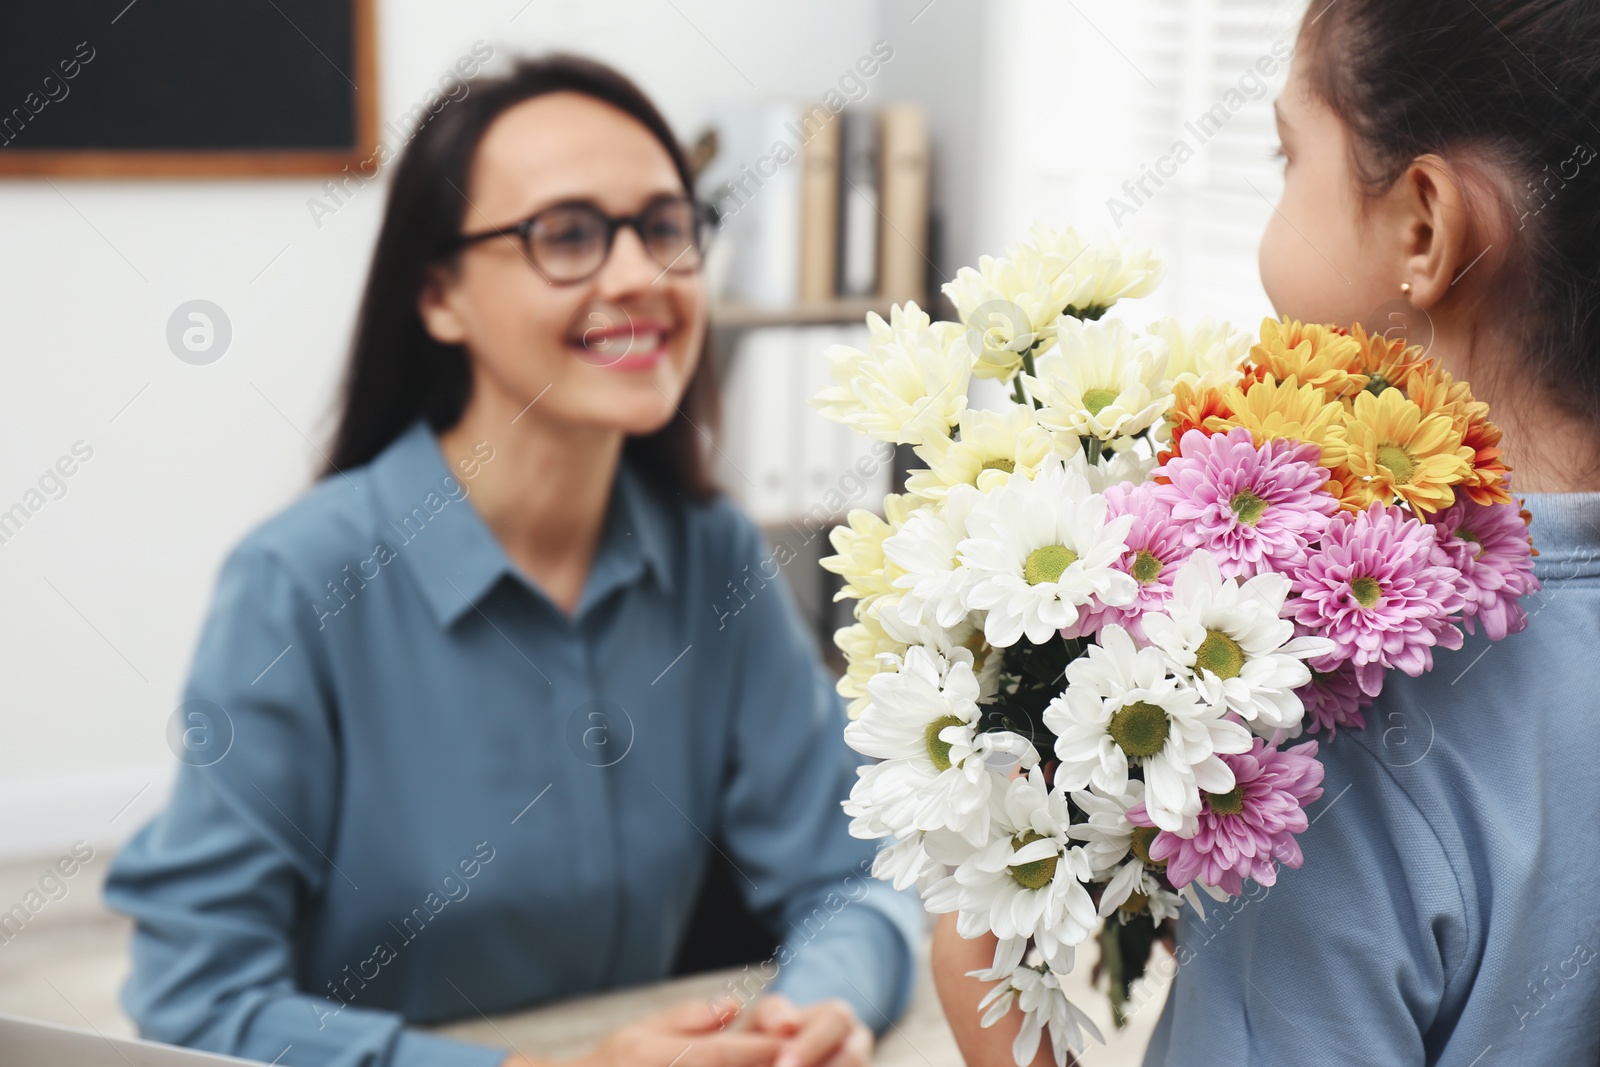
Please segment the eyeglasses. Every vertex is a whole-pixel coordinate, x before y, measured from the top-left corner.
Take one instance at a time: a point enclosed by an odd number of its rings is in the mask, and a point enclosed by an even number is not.
[[[588,201],[569,201],[553,205],[509,227],[460,235],[450,244],[451,251],[490,239],[515,236],[521,240],[528,261],[549,283],[568,284],[584,281],[599,272],[609,255],[617,233],[624,227],[633,229],[651,258],[668,273],[688,273],[700,269],[704,250],[718,219],[713,208],[683,195],[655,199],[634,216],[610,216]]]

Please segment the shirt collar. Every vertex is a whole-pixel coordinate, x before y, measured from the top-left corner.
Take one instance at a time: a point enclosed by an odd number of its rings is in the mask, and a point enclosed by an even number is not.
[[[470,501],[471,481],[451,471],[428,424],[419,419],[373,461],[371,469],[377,505],[380,537],[404,563],[417,582],[439,625],[447,629],[478,604],[502,578],[509,575],[545,601],[549,599],[519,571]],[[663,589],[671,592],[669,523],[662,506],[627,462],[620,462],[614,480],[598,548],[575,615],[579,618],[617,587],[638,579],[648,569]]]
[[[1600,492],[1528,494],[1522,498],[1522,505],[1532,516],[1531,532],[1535,549],[1540,553],[1534,558],[1535,574],[1543,581],[1600,576]]]

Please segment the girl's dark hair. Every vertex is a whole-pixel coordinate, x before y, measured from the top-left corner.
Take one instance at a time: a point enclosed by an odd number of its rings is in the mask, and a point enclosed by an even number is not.
[[[630,80],[604,64],[571,55],[555,54],[519,61],[507,75],[473,79],[465,96],[448,102],[420,127],[398,161],[361,304],[341,398],[339,420],[325,476],[370,462],[421,416],[439,433],[458,422],[471,392],[471,371],[464,347],[439,343],[425,330],[417,303],[431,268],[450,262],[449,241],[460,232],[468,205],[465,194],[477,148],[492,122],[514,105],[552,92],[575,92],[607,103],[641,123],[665,147],[687,191],[694,191],[692,172],[684,152],[660,112]],[[717,423],[717,393],[708,339],[674,419],[656,433],[627,438],[623,458],[659,488],[702,502],[716,494],[700,432]]]
[[[1511,178],[1510,196],[1499,204],[1514,240],[1500,267],[1504,327],[1532,366],[1528,380],[1551,387],[1551,396],[1581,416],[1600,415],[1600,162],[1600,4],[1584,0],[1313,0],[1301,30],[1301,55],[1307,62],[1311,88],[1353,132],[1356,169],[1372,193],[1386,191],[1416,157],[1431,153],[1472,168],[1484,164]]]

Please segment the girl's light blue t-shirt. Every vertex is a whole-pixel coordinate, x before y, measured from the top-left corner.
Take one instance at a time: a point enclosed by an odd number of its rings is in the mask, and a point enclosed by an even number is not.
[[[1414,679],[1392,671],[1362,730],[1343,731],[1323,747],[1325,796],[1311,808],[1302,869],[1281,871],[1275,887],[1250,886],[1244,898],[1209,907],[1206,922],[1184,911],[1175,977],[1145,1062],[1148,1067],[1367,1065],[1371,1067],[1530,1067],[1600,1064],[1600,639],[1600,493],[1529,496],[1542,591],[1526,600],[1529,628],[1498,643],[1471,636],[1459,652],[1436,652],[1434,671]]]

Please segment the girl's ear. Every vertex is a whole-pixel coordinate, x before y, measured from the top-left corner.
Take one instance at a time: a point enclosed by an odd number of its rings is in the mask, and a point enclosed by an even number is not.
[[[1470,268],[1484,265],[1479,262],[1493,243],[1482,235],[1492,228],[1488,220],[1475,217],[1464,174],[1440,156],[1428,154],[1414,160],[1393,187],[1391,207],[1398,213],[1401,230],[1401,252],[1404,258],[1401,281],[1410,284],[1409,301],[1423,310],[1442,302]]]
[[[454,279],[452,273],[440,267],[432,267],[418,297],[418,312],[428,333],[441,344],[456,345],[464,343],[467,338],[466,324],[456,308]]]

